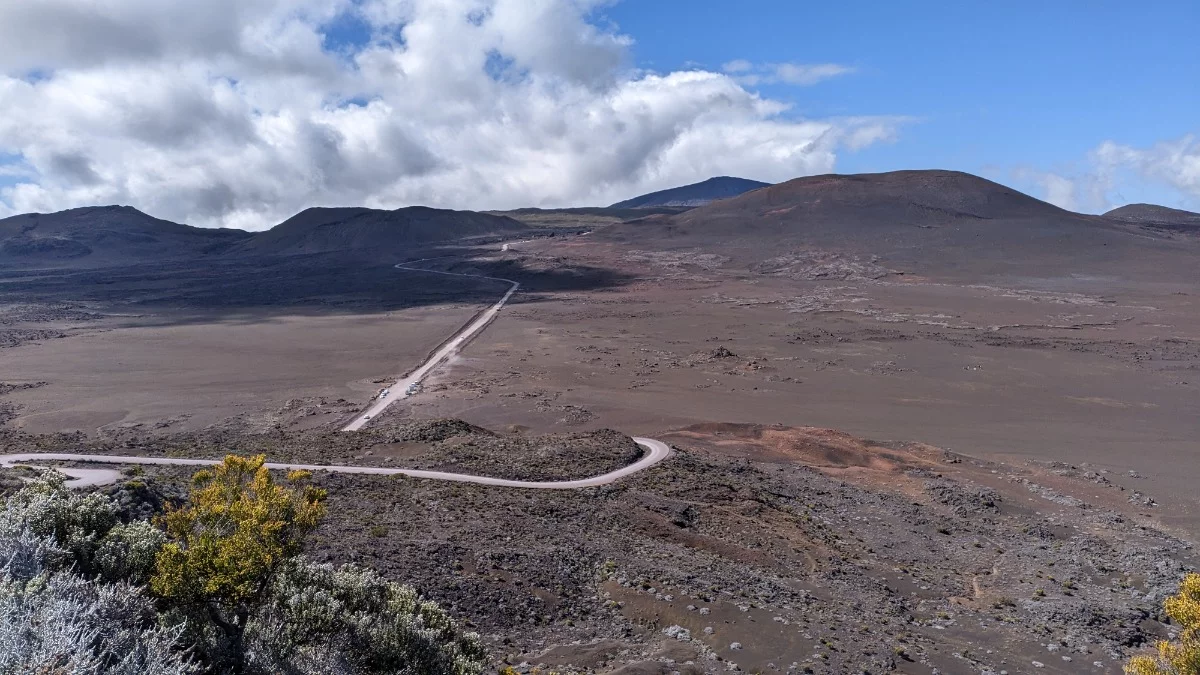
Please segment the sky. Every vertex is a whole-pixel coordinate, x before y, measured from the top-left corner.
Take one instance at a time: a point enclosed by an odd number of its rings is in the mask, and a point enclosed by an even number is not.
[[[1200,4],[1192,0],[1121,1],[903,2],[816,3],[787,0],[342,0],[18,0],[0,5],[0,216],[100,204],[128,204],[159,217],[195,225],[264,229],[309,206],[362,205],[390,209],[415,204],[464,209],[607,204],[636,195],[724,174],[775,182],[806,175],[940,167],[976,173],[1073,210],[1095,213],[1141,200],[1200,211]]]

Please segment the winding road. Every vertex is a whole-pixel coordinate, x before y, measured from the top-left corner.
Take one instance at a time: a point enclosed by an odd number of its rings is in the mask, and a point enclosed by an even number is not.
[[[539,489],[576,489],[606,485],[659,463],[670,454],[670,448],[663,442],[647,438],[633,438],[636,442],[646,450],[646,454],[636,463],[602,475],[576,480],[543,482],[502,479],[492,477],[413,469],[340,465],[320,465],[281,463],[266,463],[267,468],[285,470],[328,471],[338,473],[382,475],[396,475],[501,487]],[[39,461],[63,461],[129,465],[213,466],[223,460],[57,453],[26,453],[0,456],[0,466],[14,466]],[[122,477],[120,471],[112,469],[73,468],[56,468],[73,479],[66,483],[72,487],[94,487],[119,481]]]
[[[565,490],[606,485],[660,463],[671,454],[670,446],[660,441],[648,438],[633,438],[646,452],[642,458],[630,465],[602,475],[576,480],[539,482],[513,480],[484,476],[413,469],[340,465],[318,465],[279,463],[266,463],[270,469],[322,471],[355,474],[394,475],[513,488]],[[510,288],[498,301],[453,335],[422,364],[390,387],[394,392],[378,399],[376,403],[341,430],[356,431],[394,402],[408,397],[410,387],[419,383],[495,319],[500,310],[520,287],[518,282],[503,278],[428,270],[408,266],[421,260],[394,266],[398,269],[434,274],[500,281],[509,284]],[[103,464],[197,466],[211,466],[223,460],[58,453],[0,454],[0,467],[10,467],[41,461],[64,461]],[[101,468],[55,467],[58,471],[72,478],[65,484],[74,488],[96,487],[117,482],[122,478],[121,472],[114,469]],[[502,250],[509,251],[509,244],[504,244]]]

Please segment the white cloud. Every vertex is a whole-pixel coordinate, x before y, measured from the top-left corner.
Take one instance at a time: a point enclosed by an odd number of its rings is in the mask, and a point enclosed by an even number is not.
[[[799,119],[786,115],[786,106],[751,92],[734,75],[696,70],[657,74],[630,69],[630,39],[585,20],[604,0],[227,0],[40,0],[0,4],[0,156],[17,155],[16,185],[0,188],[0,214],[104,203],[129,203],[155,215],[194,224],[265,228],[307,206],[360,204],[390,208],[416,203],[457,208],[502,208],[533,205],[603,204],[639,193],[732,173],[772,181],[834,170],[838,153],[893,139],[902,120],[894,118]],[[369,42],[328,49],[324,26],[348,11],[367,24]],[[834,75],[838,66],[787,66],[761,73],[802,83]]]
[[[831,78],[856,72],[856,68],[841,64],[826,63],[821,64],[777,63],[754,64],[743,58],[725,63],[722,67],[722,71],[731,75],[741,84],[752,87],[762,84],[785,84],[801,86],[810,86]]]
[[[1037,186],[1042,199],[1066,209],[1080,212],[1099,213],[1131,201],[1118,190],[1132,188],[1139,192],[1146,192],[1144,185],[1159,187],[1148,192],[1163,195],[1173,192],[1179,196],[1177,205],[1186,208],[1200,205],[1200,137],[1188,135],[1181,138],[1162,142],[1148,148],[1137,148],[1107,140],[1093,149],[1081,163],[1076,163],[1076,170],[1047,172],[1023,167],[1014,172],[1015,179]]]
[[[1035,195],[1052,204],[1071,211],[1086,213],[1098,213],[1112,209],[1113,203],[1109,195],[1114,185],[1112,173],[1095,170],[1067,175],[1056,172],[1048,172],[1027,168],[1023,168],[1014,172],[1016,180],[1036,186]]]
[[[727,73],[731,73],[735,74],[748,72],[754,69],[754,65],[750,61],[742,59],[738,59],[726,63],[722,66],[722,70]]]
[[[1141,149],[1106,141],[1090,154],[1093,162],[1100,170],[1110,171],[1121,168],[1132,169],[1148,179],[1164,183],[1194,199],[1200,199],[1200,137],[1187,135],[1181,138],[1159,143],[1149,148]]]
[[[855,69],[848,66],[837,64],[800,64],[785,63],[773,65],[774,77],[783,83],[801,85],[811,85],[823,80],[846,74],[853,73]]]
[[[1053,173],[1047,173],[1041,176],[1041,181],[1046,192],[1046,201],[1065,209],[1075,211],[1079,209],[1077,194],[1077,187],[1075,181]]]

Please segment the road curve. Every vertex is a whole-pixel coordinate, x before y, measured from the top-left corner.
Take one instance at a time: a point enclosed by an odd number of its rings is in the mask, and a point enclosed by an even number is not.
[[[352,422],[344,427],[341,431],[357,431],[393,403],[409,396],[409,387],[419,383],[443,362],[462,348],[464,344],[481,331],[494,319],[504,305],[520,287],[519,282],[503,278],[428,270],[399,264],[394,266],[398,269],[450,276],[499,281],[510,284],[510,288],[499,300],[446,342],[415,370],[391,385],[388,395],[377,400],[375,404],[355,418]]]
[[[670,455],[670,446],[660,441],[647,438],[632,439],[646,451],[642,458],[630,465],[602,475],[576,480],[539,482],[513,480],[482,476],[413,469],[335,465],[321,465],[278,463],[266,463],[267,468],[285,470],[303,470],[353,474],[394,475],[501,487],[557,490],[576,489],[606,485],[660,463]],[[22,454],[0,455],[0,468],[42,461],[66,461],[108,464],[164,465],[185,466],[213,466],[223,460],[57,453],[28,453]],[[73,479],[66,483],[73,488],[101,486],[119,481],[123,477],[119,471],[111,469],[56,468]]]

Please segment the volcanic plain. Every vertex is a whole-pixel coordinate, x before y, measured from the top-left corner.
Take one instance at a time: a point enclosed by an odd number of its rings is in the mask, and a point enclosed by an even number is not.
[[[668,461],[612,485],[575,491],[510,490],[412,479],[326,474],[331,514],[308,553],[319,560],[359,560],[417,587],[485,635],[499,664],[585,673],[845,672],[1119,673],[1123,659],[1169,631],[1160,602],[1197,563],[1193,546],[1200,536],[1200,289],[1195,266],[1200,240],[1188,227],[1072,214],[963,173],[905,172],[880,176],[801,179],[689,210],[516,212],[471,221],[471,240],[417,240],[401,251],[337,233],[324,214],[305,220],[321,237],[288,237],[285,252],[265,256],[245,237],[206,258],[131,265],[0,268],[0,438],[10,450],[214,457],[226,452],[263,452],[280,461],[426,468],[528,480],[559,480],[597,475],[634,460],[634,435],[661,439],[676,449]],[[397,264],[521,282],[521,291],[466,349],[358,433],[337,431],[376,395],[507,289],[501,282],[395,270]],[[187,471],[151,467],[146,478],[164,494],[184,489]],[[372,212],[369,234],[387,230]]]

